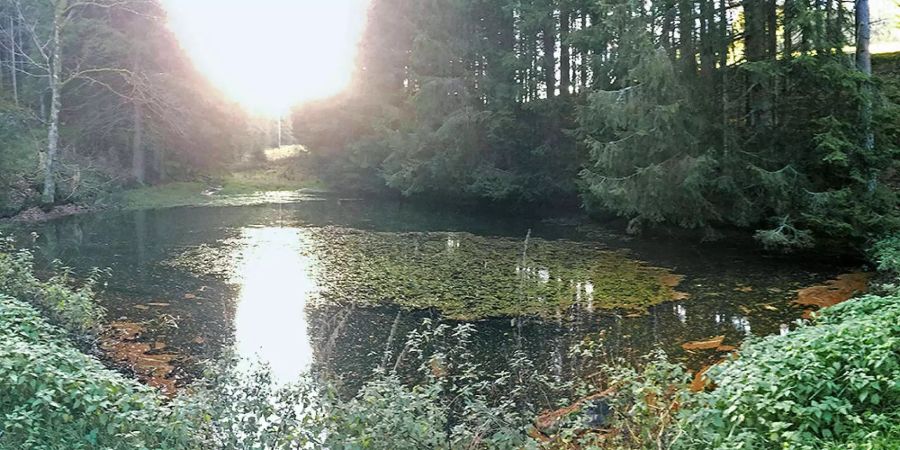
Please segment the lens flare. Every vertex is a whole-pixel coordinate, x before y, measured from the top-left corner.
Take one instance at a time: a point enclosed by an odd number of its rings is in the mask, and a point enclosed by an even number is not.
[[[353,72],[357,47],[364,25],[369,0],[164,0],[171,28],[199,70],[227,95],[251,111],[275,116],[284,114],[295,104],[336,94],[348,84]]]

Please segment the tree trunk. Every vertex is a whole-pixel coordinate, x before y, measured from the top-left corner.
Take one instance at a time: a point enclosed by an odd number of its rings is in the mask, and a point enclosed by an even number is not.
[[[783,55],[786,60],[791,60],[794,49],[793,43],[794,25],[794,20],[796,13],[794,0],[785,0],[783,8]]]
[[[700,36],[699,40],[701,47],[700,55],[701,67],[701,74],[706,78],[711,78],[714,71],[716,62],[715,58],[714,37],[715,36],[714,29],[714,11],[715,3],[712,1],[702,1],[700,4],[701,15],[700,16],[701,21]]]
[[[142,107],[139,101],[136,99],[132,101],[133,107],[133,130],[132,153],[132,173],[136,181],[140,184],[144,184],[146,180],[146,172],[145,165],[146,157],[143,142],[143,114]]]
[[[746,57],[748,62],[755,62],[764,61],[767,57],[767,36],[766,32],[767,10],[765,0],[743,0],[746,26],[745,35],[745,41]],[[748,78],[750,84],[748,98],[748,116],[751,126],[758,129],[770,123],[770,113],[771,105],[769,101],[768,77],[758,72],[751,72]]]
[[[847,41],[844,33],[845,9],[841,1],[837,1],[835,6],[837,9],[837,20],[835,26],[836,41],[834,45],[834,53],[838,54],[841,52]]]
[[[556,42],[556,25],[551,11],[545,20],[545,24],[542,33],[543,58],[542,62],[545,81],[546,93],[547,98],[553,98],[556,94],[556,60],[555,56]]]
[[[514,13],[495,6],[492,12],[498,27],[497,38],[497,49],[493,52],[488,54],[488,59],[486,63],[488,75],[492,80],[492,91],[489,95],[491,100],[501,105],[506,106],[512,105],[516,100],[520,89],[517,88],[516,69],[505,61],[508,57],[516,54],[516,41],[515,18]]]
[[[728,16],[726,0],[719,0],[719,31],[721,40],[719,49],[719,67],[724,76],[728,61],[728,54],[730,46],[730,39],[728,27]]]
[[[832,0],[825,0],[825,48],[829,53],[834,48],[837,42],[836,35],[835,37],[834,16],[832,6]]]
[[[15,24],[12,15],[9,19],[9,28],[10,60],[10,64],[11,70],[10,70],[12,90],[14,102],[15,106],[19,106],[19,101],[17,81],[17,65]]]
[[[566,6],[562,6],[560,12],[560,20],[559,18],[560,28],[559,36],[560,44],[560,93],[564,96],[570,94],[571,78],[571,62],[570,47],[568,43],[568,39],[570,31],[570,13]]]
[[[693,3],[689,0],[680,0],[678,4],[679,16],[679,57],[683,67],[689,74],[693,74],[696,70],[696,57],[693,36],[694,18]]]
[[[54,19],[52,32],[49,82],[51,94],[51,103],[50,107],[47,154],[45,155],[44,172],[44,183],[42,197],[42,204],[47,205],[54,204],[56,187],[55,172],[55,165],[57,157],[59,141],[59,118],[61,106],[61,95],[62,83],[60,78],[61,70],[61,45],[60,36],[61,18],[58,13]]]
[[[856,63],[859,70],[867,75],[871,75],[872,71],[871,63],[870,44],[870,13],[868,0],[856,0],[856,22],[857,26],[856,47]]]
[[[824,11],[823,0],[814,0],[814,9],[818,16],[815,19],[813,27],[814,29],[814,40],[813,45],[817,53],[823,53],[828,46],[826,31],[826,19],[820,14]]]
[[[282,146],[282,118],[280,115],[277,120],[277,140],[276,147],[279,148]]]
[[[673,0],[665,0],[663,19],[661,27],[661,40],[663,47],[665,47],[668,52],[670,58],[674,60],[675,54],[675,46],[673,40],[674,21],[675,15]]]
[[[767,28],[766,33],[767,53],[769,58],[775,58],[777,54],[777,9],[776,0],[767,0],[765,7]]]
[[[744,39],[746,56],[747,62],[755,62],[765,60],[766,51],[765,30],[766,18],[764,8],[762,8],[763,0],[744,0],[743,5],[745,21],[745,35]]]
[[[856,47],[856,62],[858,69],[868,77],[872,75],[871,56],[869,47],[870,41],[870,13],[868,0],[856,0],[856,22],[857,26]],[[872,129],[873,111],[872,87],[871,80],[863,80],[863,89],[861,113],[861,121],[864,137],[863,147],[869,152],[874,149],[875,141]],[[875,189],[874,177],[870,185],[870,189]]]
[[[590,59],[589,54],[587,49],[582,48],[580,52],[580,85],[582,90],[585,90],[588,85],[588,66]],[[580,30],[586,30],[588,25],[587,20],[588,16],[587,12],[583,12],[581,18],[581,25]]]

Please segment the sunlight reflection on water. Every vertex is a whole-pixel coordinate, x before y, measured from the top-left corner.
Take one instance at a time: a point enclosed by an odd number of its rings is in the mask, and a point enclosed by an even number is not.
[[[238,251],[233,283],[240,288],[235,318],[235,342],[237,354],[269,364],[276,379],[282,381],[293,380],[312,363],[313,353],[307,330],[307,323],[304,309],[308,299],[318,288],[310,269],[315,265],[314,258],[302,252],[304,239],[310,239],[301,229],[264,227],[260,228],[245,228],[241,230],[243,244]]]

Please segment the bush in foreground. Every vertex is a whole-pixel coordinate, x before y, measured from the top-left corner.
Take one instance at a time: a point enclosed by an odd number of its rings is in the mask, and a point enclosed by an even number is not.
[[[707,374],[717,387],[712,392],[700,394],[692,408],[685,412],[682,420],[684,448],[736,449],[897,448],[900,435],[900,293],[886,296],[864,296],[824,310],[816,325],[802,327],[784,336],[774,336],[747,342],[741,347],[739,358],[712,368]]]
[[[80,352],[67,342],[62,331],[46,323],[37,310],[23,302],[0,295],[0,380],[0,450],[31,449],[171,449],[194,448],[192,430],[186,418],[193,410],[180,403],[165,404],[161,396],[153,390],[104,367],[99,361]]]
[[[74,288],[70,271],[63,269],[47,280],[39,280],[35,274],[33,254],[28,250],[16,248],[11,238],[0,235],[0,293],[27,302],[36,307],[55,324],[66,330],[70,336],[81,342],[88,341],[98,333],[103,323],[105,311],[94,299],[94,288],[98,280],[99,272],[95,271],[78,288]]]

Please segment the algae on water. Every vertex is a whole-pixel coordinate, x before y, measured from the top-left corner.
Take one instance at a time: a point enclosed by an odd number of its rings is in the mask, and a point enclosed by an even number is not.
[[[652,266],[631,258],[623,252],[609,250],[597,243],[529,238],[527,248],[522,239],[481,236],[460,232],[379,232],[337,227],[303,228],[298,235],[300,251],[314,260],[309,269],[318,288],[308,293],[311,303],[369,305],[392,303],[411,309],[436,309],[448,318],[464,320],[511,316],[553,316],[572,307],[588,310],[619,309],[642,311],[650,306],[670,300],[684,299],[686,295],[675,290],[682,278],[666,269]],[[201,246],[172,259],[168,264],[204,274],[228,278],[241,254],[237,249],[253,244],[237,239],[222,240],[217,245]]]
[[[377,304],[389,301],[408,308],[435,308],[449,318],[467,320],[491,317],[532,315],[551,316],[570,308],[643,310],[652,305],[685,296],[674,289],[681,278],[666,269],[651,266],[631,258],[622,252],[608,250],[597,244],[562,240],[529,239],[526,249],[523,240],[452,232],[386,233],[327,227],[310,230],[311,244],[309,248],[320,262],[316,275],[322,300],[331,303]]]

